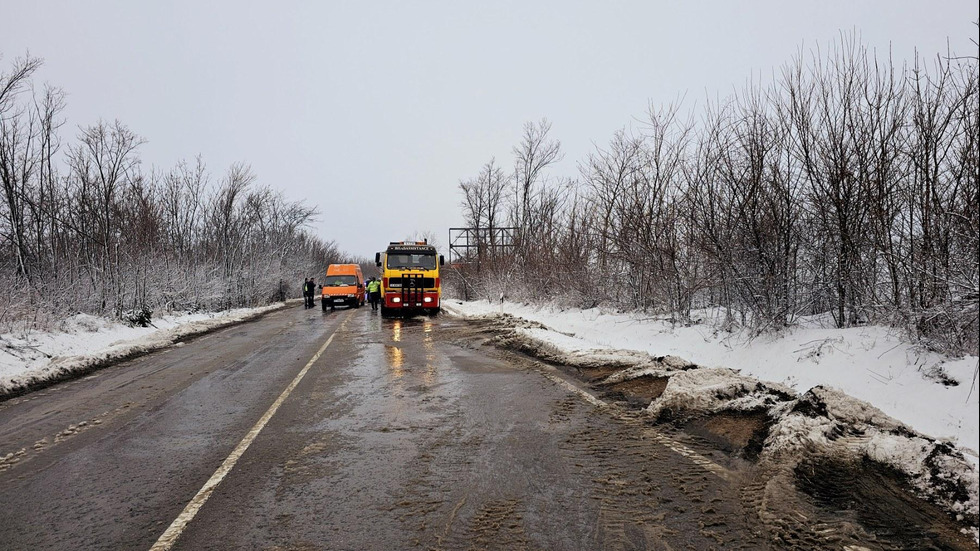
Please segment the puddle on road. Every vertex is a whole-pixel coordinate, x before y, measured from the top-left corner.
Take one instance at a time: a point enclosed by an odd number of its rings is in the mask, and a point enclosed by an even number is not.
[[[390,367],[395,378],[401,378],[404,374],[403,366],[404,362],[404,352],[400,347],[386,344],[385,346],[385,356],[388,367]]]
[[[357,376],[375,377],[380,376],[391,381],[400,381],[396,388],[396,395],[404,395],[407,391],[425,393],[434,388],[454,380],[452,373],[448,368],[451,362],[436,349],[436,338],[441,330],[441,323],[427,317],[397,318],[393,319],[383,318],[378,315],[372,315],[366,319],[361,339],[360,358],[352,365]]]

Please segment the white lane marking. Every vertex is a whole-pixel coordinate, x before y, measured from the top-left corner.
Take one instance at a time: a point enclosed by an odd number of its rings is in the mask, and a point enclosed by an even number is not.
[[[554,382],[564,387],[573,392],[578,394],[586,400],[597,407],[605,409],[609,407],[609,404],[587,392],[579,388],[562,378],[546,372],[542,372],[545,376]]]
[[[234,466],[264,427],[318,359],[332,342],[337,331],[335,331],[285,389],[239,444],[224,461],[196,495],[191,500],[180,514],[150,549],[150,551],[165,551],[171,549],[186,527],[195,516],[217,487]],[[343,329],[351,314],[349,314],[339,329]]]
[[[679,454],[689,459],[709,472],[725,480],[730,480],[731,474],[727,469],[679,442],[662,434],[654,429],[646,428],[643,432],[644,436],[653,440]],[[576,386],[564,379],[546,371],[540,371],[544,376],[556,383],[579,395],[592,404],[599,408],[606,409],[610,407],[608,403],[594,396],[590,393]]]

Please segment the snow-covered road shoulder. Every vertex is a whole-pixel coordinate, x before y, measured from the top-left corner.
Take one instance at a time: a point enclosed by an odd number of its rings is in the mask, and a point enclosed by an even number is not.
[[[500,329],[492,343],[529,354],[545,361],[576,368],[598,388],[628,394],[631,402],[640,397],[644,411],[656,421],[682,423],[695,419],[747,417],[760,420],[759,440],[751,454],[756,460],[795,465],[814,455],[872,461],[901,473],[921,495],[975,528],[978,520],[977,429],[977,394],[968,394],[969,380],[957,387],[922,372],[922,355],[898,340],[885,340],[886,330],[878,328],[800,331],[790,337],[739,341],[736,335],[719,336],[707,327],[678,329],[658,320],[644,320],[635,315],[572,310],[566,311],[507,303],[445,301],[444,308],[453,315],[492,323]],[[901,421],[878,406],[875,390],[889,389],[884,384],[853,396],[850,390],[868,373],[901,373],[899,393],[883,391],[885,401],[903,399],[916,405],[899,409],[905,414]],[[868,358],[897,352],[912,362],[902,370],[884,360],[871,365]],[[851,352],[838,354],[799,346],[801,342],[828,342],[832,350]],[[945,427],[939,438],[931,437],[922,427]],[[963,361],[929,357],[935,366]],[[799,350],[814,352],[801,362]]]
[[[252,319],[284,307],[282,302],[265,307],[237,309],[218,313],[199,313],[163,316],[153,321],[150,327],[135,327],[80,313],[63,321],[56,333],[0,334],[0,399],[21,394],[147,353],[175,344],[184,339]]]

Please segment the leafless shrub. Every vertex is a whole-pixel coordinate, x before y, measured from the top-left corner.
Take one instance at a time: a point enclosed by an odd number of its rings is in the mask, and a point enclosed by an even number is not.
[[[0,301],[0,330],[5,332],[47,328],[54,321],[77,312],[107,315],[137,323],[147,323],[150,312],[192,309],[207,310],[261,304],[299,294],[299,283],[305,276],[316,276],[330,262],[353,260],[340,253],[335,244],[313,237],[305,229],[316,214],[315,210],[258,184],[247,165],[237,164],[214,186],[201,158],[191,165],[183,161],[168,172],[147,174],[141,170],[139,150],[144,141],[121,122],[100,122],[82,129],[59,158],[62,93],[51,86],[36,94],[30,79],[42,61],[29,57],[15,60],[8,72],[0,72],[0,178],[4,187],[0,208],[0,282],[7,291]]]
[[[980,99],[977,58],[943,55],[929,66],[918,58],[900,68],[870,52],[851,34],[828,49],[802,53],[786,65],[771,84],[751,83],[729,99],[707,104],[697,124],[682,121],[677,106],[650,110],[647,123],[638,131],[620,130],[579,164],[580,180],[562,182],[547,173],[562,153],[546,121],[526,125],[522,142],[513,150],[517,169],[507,182],[493,162],[461,186],[467,217],[477,224],[486,219],[487,180],[509,188],[508,221],[518,226],[520,237],[512,258],[496,259],[467,276],[470,285],[492,295],[498,287],[511,296],[561,296],[588,307],[604,304],[657,311],[685,321],[696,308],[722,308],[731,323],[764,332],[790,325],[802,316],[829,314],[839,328],[877,322],[907,328],[912,336],[951,353],[977,353],[980,280]]]

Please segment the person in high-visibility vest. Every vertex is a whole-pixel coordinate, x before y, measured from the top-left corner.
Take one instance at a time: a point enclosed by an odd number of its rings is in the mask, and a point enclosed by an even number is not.
[[[311,298],[313,291],[313,285],[312,278],[307,277],[304,282],[303,286],[304,308],[307,309],[311,308]]]
[[[367,290],[369,294],[369,300],[373,310],[377,310],[380,299],[381,283],[379,279],[372,277],[367,284]]]

